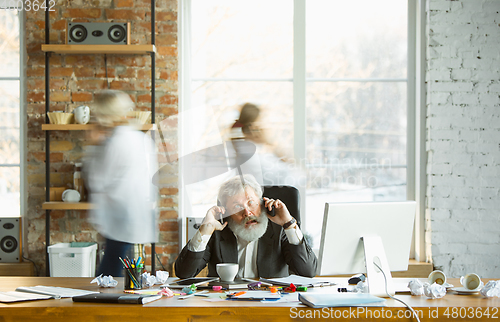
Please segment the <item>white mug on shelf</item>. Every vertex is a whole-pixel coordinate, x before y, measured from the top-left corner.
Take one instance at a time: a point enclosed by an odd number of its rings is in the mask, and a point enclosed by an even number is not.
[[[66,189],[62,194],[62,200],[65,202],[71,202],[71,203],[80,201],[80,193],[76,190],[70,189]]]
[[[75,118],[75,122],[79,124],[86,124],[89,122],[90,118],[90,108],[87,106],[81,105],[83,106],[79,106],[74,109],[73,112]]]

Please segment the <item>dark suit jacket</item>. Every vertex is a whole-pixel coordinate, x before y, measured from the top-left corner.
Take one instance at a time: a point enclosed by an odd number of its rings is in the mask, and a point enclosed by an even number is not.
[[[285,277],[294,274],[303,276],[312,277],[316,275],[317,265],[317,260],[315,255],[305,239],[300,245],[294,245],[290,244],[282,227],[269,221],[267,229],[263,236],[258,240],[257,267],[259,277]],[[185,246],[175,262],[175,274],[181,278],[187,278],[196,276],[208,263],[208,276],[218,276],[216,270],[216,264],[221,263],[238,263],[237,242],[236,237],[227,226],[223,231],[215,231],[212,235],[205,250],[200,252],[192,252],[187,249],[187,245]]]

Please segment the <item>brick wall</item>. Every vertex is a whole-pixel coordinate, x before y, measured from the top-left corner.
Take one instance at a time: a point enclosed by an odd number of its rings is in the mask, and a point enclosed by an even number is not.
[[[45,123],[44,55],[41,51],[41,44],[45,41],[44,11],[28,11],[26,16],[27,78],[27,124],[28,131],[27,154],[28,207],[25,219],[26,247],[27,256],[37,262],[42,276],[45,271],[45,211],[41,207],[45,199],[45,134],[40,125]],[[151,6],[149,0],[57,0],[55,11],[50,13],[50,44],[65,44],[66,22],[131,22],[131,44],[151,44]],[[177,127],[175,119],[177,112],[178,95],[177,18],[177,0],[156,0],[156,118],[157,124],[170,115],[168,123],[169,131],[165,137],[169,153],[175,154],[177,142]],[[51,72],[50,85],[51,111],[60,110],[70,112],[76,107],[83,104],[92,104],[94,92],[107,87],[103,55],[68,55],[52,54],[50,58]],[[127,91],[141,110],[150,110],[151,94],[151,60],[149,55],[107,55],[109,88]],[[157,250],[165,267],[169,269],[178,252],[177,195],[177,167],[171,166],[162,179],[160,210],[160,241],[157,245]],[[71,187],[74,163],[80,160],[86,140],[84,131],[52,131],[51,136],[51,185]],[[83,211],[51,211],[51,243],[78,241],[103,241],[87,220],[87,213]],[[167,149],[160,146],[161,161],[165,162]],[[151,263],[151,258],[147,258],[147,265]],[[149,255],[151,247],[146,247]]]
[[[462,0],[458,1],[430,0],[428,4],[427,21],[427,147],[429,155],[427,173],[428,177],[427,208],[427,241],[435,267],[454,277],[473,271],[483,277],[500,277],[500,200],[499,196],[500,182],[500,0]]]

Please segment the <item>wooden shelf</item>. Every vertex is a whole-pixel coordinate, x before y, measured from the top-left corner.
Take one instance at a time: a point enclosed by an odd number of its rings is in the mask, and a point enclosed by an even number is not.
[[[94,205],[90,203],[86,202],[68,203],[70,202],[44,202],[42,205],[42,209],[47,210],[86,210],[93,209]]]
[[[49,44],[42,44],[41,48],[43,52],[50,52],[62,54],[145,54],[153,52],[157,52],[156,51],[155,45],[87,45],[71,45]]]
[[[91,130],[95,128],[96,128],[96,124],[42,124],[42,130],[47,131],[65,130],[69,131],[73,131],[78,130],[76,131],[85,130]],[[156,124],[142,124],[140,130],[143,131],[156,130]]]
[[[95,124],[42,124],[42,130],[91,130],[95,128]]]

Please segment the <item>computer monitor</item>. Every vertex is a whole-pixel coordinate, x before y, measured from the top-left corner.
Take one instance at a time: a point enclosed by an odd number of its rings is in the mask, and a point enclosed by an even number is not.
[[[344,274],[367,273],[369,290],[371,294],[385,296],[385,281],[383,275],[373,263],[374,260],[383,270],[386,275],[387,279],[391,280],[390,271],[407,271],[416,207],[416,201],[403,201],[401,202],[367,202],[345,203],[326,203],[323,224],[319,257],[319,275],[335,275]],[[394,295],[394,290],[389,280],[389,294]]]

